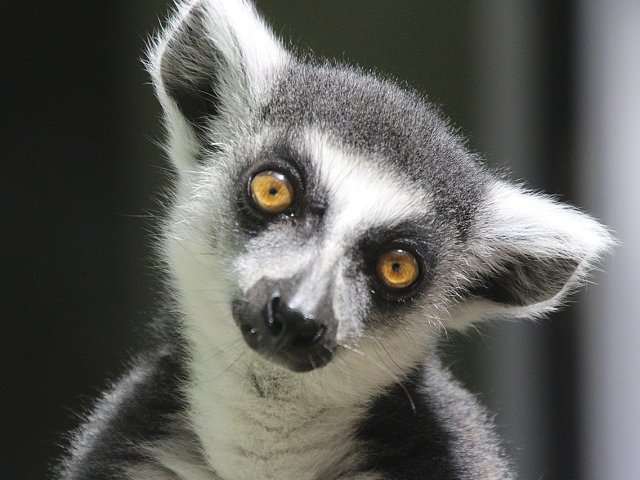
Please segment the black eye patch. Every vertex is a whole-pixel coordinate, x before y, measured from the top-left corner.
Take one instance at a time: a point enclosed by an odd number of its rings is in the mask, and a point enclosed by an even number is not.
[[[362,267],[370,283],[370,289],[373,293],[375,298],[388,303],[395,303],[406,300],[419,293],[431,281],[436,261],[436,248],[428,233],[420,230],[409,224],[403,224],[398,226],[381,229],[372,229],[364,235],[357,250],[362,259]]]

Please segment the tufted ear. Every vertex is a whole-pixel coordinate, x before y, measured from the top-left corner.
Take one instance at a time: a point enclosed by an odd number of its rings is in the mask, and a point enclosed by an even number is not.
[[[169,139],[170,155],[179,169],[188,169],[195,160],[199,146],[224,141],[225,131],[238,123],[270,86],[278,70],[287,62],[289,55],[254,9],[253,5],[245,0],[190,0],[180,4],[165,30],[153,43],[149,51],[147,63],[157,95],[164,110]],[[208,137],[214,121],[219,118],[225,119],[215,127],[216,138]]]
[[[472,281],[468,291],[472,299],[484,301],[485,316],[500,314],[510,316],[537,316],[552,310],[559,305],[567,294],[583,283],[587,274],[595,265],[602,255],[612,247],[613,239],[607,229],[587,215],[571,207],[560,204],[549,197],[533,193],[503,182],[497,182],[488,189],[487,199],[479,211],[477,232],[470,248],[474,255]]]

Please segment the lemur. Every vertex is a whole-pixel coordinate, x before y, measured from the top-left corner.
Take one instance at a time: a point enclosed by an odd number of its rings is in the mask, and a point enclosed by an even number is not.
[[[539,317],[557,308],[613,243],[608,230],[583,212],[512,183],[487,167],[423,96],[370,72],[336,62],[299,56],[285,48],[248,0],[192,0],[180,2],[164,31],[153,40],[146,62],[165,118],[167,153],[175,168],[175,187],[159,244],[159,267],[167,282],[166,316],[158,321],[158,350],[140,356],[127,374],[102,396],[75,435],[69,452],[56,473],[59,479],[202,480],[304,480],[513,479],[515,475],[486,412],[442,365],[436,354],[438,340],[445,332],[459,330],[491,317]]]

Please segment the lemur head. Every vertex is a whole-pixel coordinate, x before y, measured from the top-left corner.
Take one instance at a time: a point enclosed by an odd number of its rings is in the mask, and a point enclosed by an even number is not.
[[[475,321],[498,316],[520,317],[541,315],[556,307],[612,242],[605,228],[581,212],[511,184],[487,170],[432,107],[418,95],[369,73],[345,66],[299,59],[285,49],[246,0],[200,0],[183,3],[150,54],[149,67],[165,114],[169,154],[177,171],[176,204],[168,224],[165,246],[190,337],[196,344],[218,346],[241,343],[278,365],[294,371],[309,371],[329,364],[350,365],[380,346],[394,350],[394,363],[402,368],[418,361],[442,329],[461,329]]]

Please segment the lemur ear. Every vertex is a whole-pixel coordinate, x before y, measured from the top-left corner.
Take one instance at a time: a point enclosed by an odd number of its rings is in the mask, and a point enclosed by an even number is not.
[[[607,229],[587,215],[571,207],[560,204],[548,197],[530,192],[503,182],[497,182],[488,189],[488,201],[480,208],[477,240],[472,242],[471,249],[475,258],[473,281],[468,291],[472,298],[484,300],[488,316],[498,314],[521,316],[534,316],[544,314],[559,305],[567,294],[582,283],[589,271],[606,251],[612,247],[613,239]]]
[[[213,143],[223,141],[225,132],[217,128],[215,133],[223,138],[208,138],[213,122],[217,118],[228,117],[221,124],[235,125],[259,99],[265,90],[269,88],[279,68],[286,64],[289,55],[254,9],[252,4],[244,0],[190,0],[180,4],[165,30],[156,40],[149,50],[147,64],[159,99],[165,113],[170,148],[182,150],[171,155],[179,168],[188,166],[193,162],[199,142]]]

